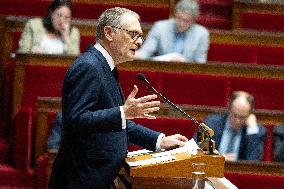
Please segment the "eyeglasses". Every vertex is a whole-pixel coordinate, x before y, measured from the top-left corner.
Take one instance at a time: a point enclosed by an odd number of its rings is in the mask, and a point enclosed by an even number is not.
[[[61,13],[57,13],[55,14],[57,18],[65,20],[70,20],[71,18],[71,16],[66,16]]]
[[[131,38],[135,41],[139,39],[140,38],[141,38],[143,43],[144,39],[143,34],[141,34],[135,31],[131,31],[120,27],[115,26],[111,26],[114,28],[123,30],[129,33]]]

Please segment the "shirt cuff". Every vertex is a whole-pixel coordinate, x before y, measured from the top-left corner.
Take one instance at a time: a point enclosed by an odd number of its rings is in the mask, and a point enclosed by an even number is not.
[[[247,126],[246,133],[248,135],[258,134],[259,133],[259,129],[258,125],[253,125],[255,126]]]
[[[122,123],[122,129],[126,129],[126,120],[124,111],[123,106],[120,106],[121,117]]]
[[[165,134],[161,133],[158,137],[156,144],[156,151],[160,151],[161,149],[161,141],[164,136],[165,138]]]

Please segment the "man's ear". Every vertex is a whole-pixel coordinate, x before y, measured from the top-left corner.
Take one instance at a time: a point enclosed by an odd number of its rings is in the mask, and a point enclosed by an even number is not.
[[[113,29],[111,26],[105,26],[104,29],[104,34],[106,38],[108,41],[112,41],[113,39],[114,30]]]

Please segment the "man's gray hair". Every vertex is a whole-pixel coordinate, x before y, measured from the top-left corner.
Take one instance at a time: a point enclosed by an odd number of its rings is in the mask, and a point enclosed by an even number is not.
[[[195,18],[199,16],[200,12],[199,11],[199,5],[197,1],[198,0],[180,0],[176,5],[175,9],[176,11],[180,11],[185,12],[194,16]]]
[[[140,18],[138,14],[128,9],[119,7],[114,7],[116,8],[111,8],[104,11],[99,18],[97,27],[96,32],[96,39],[98,40],[103,38],[104,34],[104,27],[106,26],[121,27],[121,19],[124,14],[129,14],[137,17],[139,21]]]

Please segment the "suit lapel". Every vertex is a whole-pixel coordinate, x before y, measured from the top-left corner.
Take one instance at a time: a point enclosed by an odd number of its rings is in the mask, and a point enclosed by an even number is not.
[[[88,49],[89,50],[101,61],[105,76],[109,82],[108,82],[110,86],[108,86],[110,91],[111,90],[112,90],[114,94],[113,96],[116,100],[117,103],[118,101],[118,105],[122,105],[124,102],[124,98],[122,90],[120,85],[116,80],[116,79],[111,71],[111,70],[104,56],[92,45],[93,46],[89,46]]]

